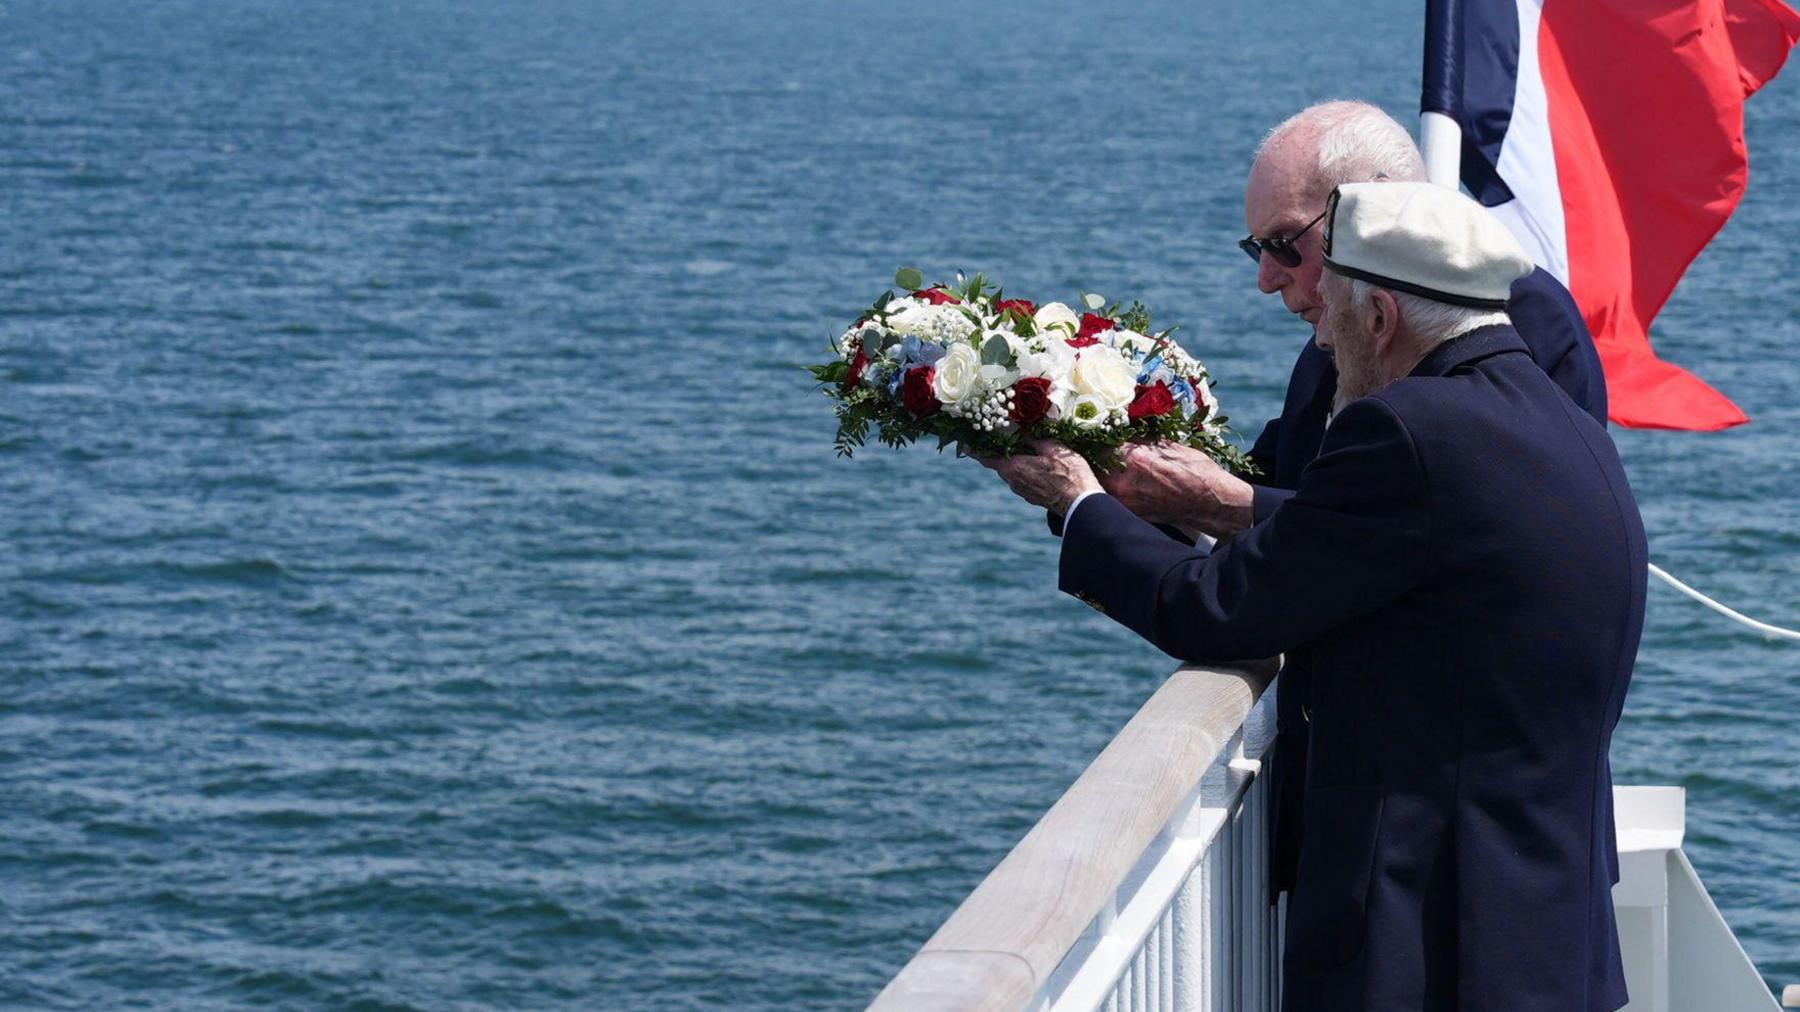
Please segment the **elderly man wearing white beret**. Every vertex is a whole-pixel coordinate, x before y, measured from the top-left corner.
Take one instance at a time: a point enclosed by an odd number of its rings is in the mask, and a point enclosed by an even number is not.
[[[1246,235],[1236,244],[1256,264],[1255,284],[1308,327],[1293,366],[1279,416],[1266,422],[1247,453],[1260,471],[1243,479],[1223,470],[1202,453],[1169,444],[1140,455],[1135,465],[1102,477],[1103,485],[1138,515],[1165,525],[1164,529],[1192,544],[1194,531],[1226,537],[1264,518],[1295,489],[1301,471],[1318,456],[1339,380],[1332,355],[1313,339],[1323,311],[1318,289],[1325,272],[1320,228],[1328,196],[1337,185],[1377,180],[1425,181],[1423,159],[1407,130],[1375,105],[1357,101],[1327,101],[1304,108],[1271,130],[1258,147],[1244,189]],[[1577,304],[1555,276],[1540,268],[1514,281],[1505,309],[1535,363],[1582,408],[1603,425],[1607,418],[1606,390],[1600,362]],[[1309,730],[1305,716],[1311,675],[1303,655],[1289,654],[1274,687],[1277,736],[1264,765],[1271,787],[1269,863],[1272,893],[1292,890],[1299,849]],[[1061,516],[1049,515],[1051,530],[1061,533]]]
[[[1081,457],[1054,443],[1038,444],[1035,455],[988,461],[1020,496],[1065,517],[1059,584],[1179,659],[1205,661],[1303,654],[1311,673],[1303,832],[1288,913],[1284,1006],[1296,1010],[1614,1010],[1626,1002],[1611,900],[1607,751],[1628,684],[1642,626],[1647,556],[1641,517],[1607,433],[1536,365],[1504,311],[1511,287],[1532,265],[1505,227],[1465,196],[1427,183],[1378,182],[1338,186],[1326,207],[1317,343],[1337,360],[1337,404],[1318,455],[1265,517],[1209,554],[1177,543],[1106,492]],[[1155,448],[1135,451],[1133,467],[1155,477]]]

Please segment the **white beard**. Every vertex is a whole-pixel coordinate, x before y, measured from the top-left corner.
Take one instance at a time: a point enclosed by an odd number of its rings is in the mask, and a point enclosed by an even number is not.
[[[1365,363],[1358,358],[1358,352],[1346,346],[1349,342],[1340,342],[1334,354],[1338,372],[1337,384],[1333,399],[1332,416],[1340,413],[1344,407],[1353,402],[1376,392],[1384,385],[1379,379],[1380,365],[1372,359],[1374,353],[1370,350],[1370,360]]]

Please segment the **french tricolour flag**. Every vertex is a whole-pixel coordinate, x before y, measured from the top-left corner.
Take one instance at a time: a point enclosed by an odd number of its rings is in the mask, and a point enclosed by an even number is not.
[[[1742,128],[1742,102],[1779,70],[1800,34],[1800,16],[1778,0],[1428,0],[1423,111],[1446,113],[1463,131],[1461,179],[1475,197],[1505,220],[1540,264],[1563,280],[1584,313],[1604,366],[1612,421],[1632,427],[1717,430],[1748,421],[1732,402],[1692,374],[1654,356],[1646,331],[1688,265],[1732,213],[1747,183],[1747,160]]]

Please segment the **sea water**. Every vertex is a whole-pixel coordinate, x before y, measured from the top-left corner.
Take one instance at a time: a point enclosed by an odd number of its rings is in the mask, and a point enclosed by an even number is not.
[[[833,458],[828,404],[801,370],[901,266],[987,272],[1020,297],[1141,299],[1210,365],[1241,433],[1274,414],[1307,329],[1259,293],[1240,251],[1242,176],[1261,133],[1311,100],[1363,96],[1412,122],[1421,33],[1416,4],[693,2],[66,2],[5,0],[0,18],[0,933],[0,1007],[81,1009],[842,1008],[866,1003],[1173,669],[1172,661],[1054,588],[1057,541],[988,471],[926,448]],[[1791,68],[1749,104],[1752,180],[1741,209],[1657,319],[1657,349],[1718,385],[1755,420],[1721,435],[1616,431],[1660,564],[1754,616],[1800,623],[1799,255],[1800,73]],[[1640,662],[1613,752],[1618,781],[1688,788],[1688,853],[1770,982],[1800,981],[1800,779],[1793,756],[1800,658],[1653,584]]]

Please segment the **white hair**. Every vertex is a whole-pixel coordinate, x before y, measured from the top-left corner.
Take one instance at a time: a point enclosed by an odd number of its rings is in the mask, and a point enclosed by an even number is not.
[[[1341,184],[1371,181],[1382,177],[1396,181],[1426,181],[1424,159],[1407,130],[1376,106],[1362,101],[1338,100],[1311,105],[1270,130],[1255,151],[1258,158],[1273,145],[1291,138],[1312,140],[1315,153],[1315,174],[1321,189],[1327,191]]]
[[[1454,305],[1383,288],[1395,299],[1400,316],[1423,343],[1432,346],[1485,326],[1511,324],[1507,312]],[[1368,311],[1374,291],[1382,286],[1352,278],[1341,278],[1347,285],[1349,303],[1359,315]]]

